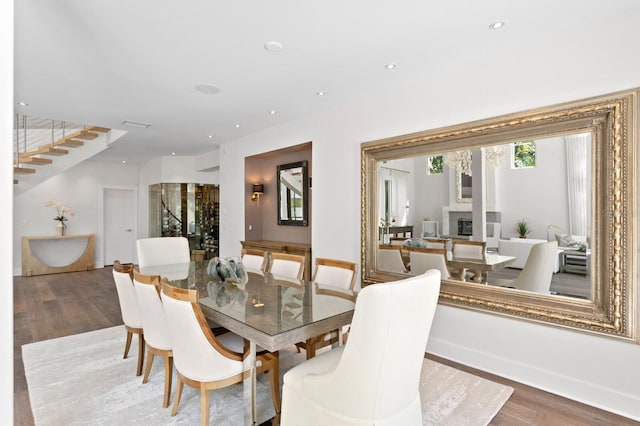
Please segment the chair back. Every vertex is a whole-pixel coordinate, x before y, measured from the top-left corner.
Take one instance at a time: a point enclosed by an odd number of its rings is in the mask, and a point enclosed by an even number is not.
[[[475,241],[465,240],[453,240],[452,253],[454,258],[479,259],[484,260],[486,256],[486,242]]]
[[[164,265],[180,263],[186,263],[190,262],[190,253],[188,241],[185,237],[156,237],[136,240],[138,265],[142,268],[150,266]]]
[[[265,251],[254,249],[242,249],[241,253],[242,255],[242,262],[245,267],[251,272],[259,273],[264,272],[267,262],[268,255]]]
[[[488,248],[498,248],[500,237],[501,239],[501,223],[497,222],[486,222],[486,242]]]
[[[353,290],[355,284],[357,272],[357,263],[340,260],[324,258],[316,258],[315,265],[315,269],[313,277],[313,281],[324,285],[346,289]]]
[[[549,294],[550,286],[556,259],[558,244],[556,240],[549,242],[545,242],[533,245],[530,251],[523,269],[512,285],[518,289],[545,294]]]
[[[235,379],[242,380],[234,376],[242,373],[244,369],[241,355],[230,351],[220,344],[212,333],[202,312],[199,303],[199,296],[197,290],[184,289],[173,287],[163,277],[161,295],[168,322],[168,329],[172,338],[174,365],[180,374],[189,379],[205,382],[228,379],[231,384]]]
[[[284,253],[271,253],[271,260],[268,273],[269,272],[276,276],[287,278],[292,278],[298,280],[302,279],[304,271],[305,258],[302,256]]]
[[[160,296],[160,277],[156,275],[151,275],[141,274],[136,266],[133,272],[134,276],[133,283],[140,308],[143,329],[146,343],[153,348],[161,350],[172,350],[171,338],[169,334],[168,323],[167,319]]]
[[[377,269],[383,271],[399,273],[403,273],[406,272],[406,267],[402,259],[402,246],[383,245],[379,245],[377,260]]]
[[[123,321],[126,326],[133,328],[142,328],[142,321],[137,298],[132,280],[133,270],[133,265],[129,264],[122,264],[116,259],[113,265],[113,275],[119,301]]]
[[[410,408],[416,410],[415,417],[421,420],[421,407],[419,393],[419,381],[429,334],[438,300],[441,276],[439,271],[432,270],[423,274],[398,281],[371,285],[361,290],[357,298],[350,334],[337,367],[331,372],[319,379],[332,383],[333,393],[330,397],[332,410],[352,418],[367,419],[385,419]],[[352,402],[357,394],[357,404]],[[321,400],[326,400],[327,396],[323,395]]]
[[[412,274],[421,274],[431,269],[440,270],[442,278],[449,278],[450,274],[447,266],[446,251],[445,249],[422,248],[418,247],[409,247],[410,265]]]
[[[403,244],[410,239],[407,238],[405,237],[391,237],[390,240],[390,245],[399,246],[405,245]]]
[[[434,238],[422,238],[425,243],[427,248],[438,249],[442,249],[446,250],[447,248],[447,244],[448,240],[446,239]]]

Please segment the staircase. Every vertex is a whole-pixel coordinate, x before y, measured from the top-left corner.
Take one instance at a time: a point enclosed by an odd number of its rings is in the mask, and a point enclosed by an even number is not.
[[[44,119],[17,114],[14,129],[14,193],[19,194],[25,191],[108,148],[108,145],[126,134],[124,131],[97,126],[84,126],[57,120]]]

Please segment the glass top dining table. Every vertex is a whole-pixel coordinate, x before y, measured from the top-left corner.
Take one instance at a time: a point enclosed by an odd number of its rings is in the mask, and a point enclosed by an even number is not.
[[[494,271],[505,268],[514,263],[517,257],[512,256],[507,256],[494,253],[486,253],[483,259],[476,259],[455,257],[448,259],[447,263],[450,268],[458,269],[458,279],[465,282],[465,278],[464,274],[466,269],[472,270],[475,274],[473,281],[480,283],[486,283],[487,276],[487,272]]]
[[[313,282],[275,276],[269,273],[247,270],[247,279],[237,283],[224,281],[209,274],[207,261],[143,267],[139,269],[141,273],[166,277],[171,285],[182,288],[197,289],[201,308],[206,318],[217,325],[224,327],[249,341],[249,359],[251,367],[250,383],[245,383],[245,389],[250,385],[250,404],[251,414],[247,424],[258,424],[255,393],[255,359],[257,346],[273,352],[341,327],[350,323],[353,315],[357,293],[355,292]]]

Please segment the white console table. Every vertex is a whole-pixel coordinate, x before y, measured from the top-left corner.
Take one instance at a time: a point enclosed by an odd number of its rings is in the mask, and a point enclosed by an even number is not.
[[[95,234],[80,234],[76,235],[52,236],[22,236],[22,276],[27,276],[69,272],[94,270]]]

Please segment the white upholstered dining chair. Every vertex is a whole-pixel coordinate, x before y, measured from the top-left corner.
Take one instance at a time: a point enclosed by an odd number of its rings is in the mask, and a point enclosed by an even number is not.
[[[242,262],[247,271],[255,273],[260,274],[264,273],[267,263],[268,259],[268,253],[264,251],[255,249],[242,249],[241,254]]]
[[[186,263],[190,262],[190,253],[188,240],[183,237],[155,237],[151,238],[138,239],[136,243],[138,264],[140,268],[144,268],[150,266],[166,265],[180,263]]]
[[[404,263],[402,257],[402,246],[386,245],[379,245],[377,255],[377,269],[384,271],[399,273],[403,273],[407,272],[407,268]]]
[[[127,333],[123,358],[127,358],[130,348],[133,334],[138,335],[138,357],[136,375],[140,376],[142,372],[145,348],[145,344],[142,321],[133,282],[133,264],[122,264],[116,259],[113,264],[113,274],[119,301],[123,321]]]
[[[354,290],[357,273],[357,264],[352,262],[342,260],[323,258],[316,258],[314,274],[312,279],[314,283],[346,290]],[[310,359],[314,357],[318,349],[338,343],[340,338],[340,331],[336,329],[329,332],[308,339],[304,342],[295,345],[299,348],[304,348],[306,352],[306,358]],[[342,333],[345,337],[349,329],[348,325],[342,327]]]
[[[447,264],[446,249],[427,248],[417,247],[408,247],[411,269],[411,274],[421,274],[431,269],[438,269],[441,273],[441,277],[445,279],[450,277],[449,270]]]
[[[160,296],[160,277],[156,275],[141,274],[135,266],[133,281],[139,305],[144,332],[146,337],[147,359],[143,382],[147,384],[155,355],[161,356],[164,361],[164,374],[165,378],[163,402],[163,407],[169,406],[173,371],[173,357],[171,337],[169,332],[167,319]]]
[[[456,240],[452,240],[452,255],[454,259],[457,258],[485,260],[486,258],[486,241]],[[458,271],[458,278],[462,280],[475,278],[482,271],[469,271],[463,268]]]
[[[285,253],[271,253],[271,260],[269,264],[268,271],[276,277],[289,278],[297,280],[302,279],[304,272],[305,258],[302,256]]]
[[[185,289],[173,287],[163,278],[161,295],[165,309],[173,342],[174,358],[178,381],[171,415],[176,416],[184,384],[200,390],[201,425],[209,425],[210,399],[210,391],[241,382],[248,372],[249,364],[245,357],[243,338],[233,333],[228,333],[218,336],[214,336],[200,307],[198,291],[193,289]],[[257,374],[270,371],[272,398],[277,417],[280,412],[279,362],[277,353],[264,352],[257,355]]]
[[[424,274],[393,282],[370,285],[361,290],[357,298],[349,339],[344,346],[318,355],[312,359],[295,366],[284,375],[283,400],[281,426],[350,425],[422,425],[422,411],[419,390],[421,371],[428,339],[438,299],[440,284],[440,271],[430,270]]]

